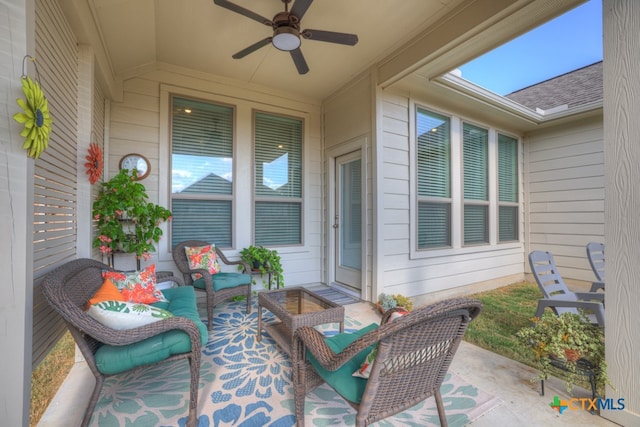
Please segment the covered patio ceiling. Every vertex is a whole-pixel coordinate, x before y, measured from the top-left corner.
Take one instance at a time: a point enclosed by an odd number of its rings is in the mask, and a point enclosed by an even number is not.
[[[165,67],[178,67],[232,81],[236,84],[253,85],[311,100],[323,100],[360,73],[375,65],[379,67],[380,79],[390,81],[429,62],[433,64],[435,73],[443,73],[581,2],[572,0],[559,5],[554,0],[315,0],[302,19],[301,29],[316,29],[357,34],[359,41],[354,47],[303,39],[301,47],[310,71],[303,75],[298,74],[289,53],[281,51],[269,44],[240,59],[232,59],[233,54],[272,34],[270,27],[216,5],[210,0],[61,0],[61,4],[80,43],[102,47],[95,52],[98,70],[112,90],[124,80],[144,72]],[[230,0],[235,4],[270,19],[285,8],[282,0]],[[487,28],[499,22],[503,24],[491,30],[491,36],[481,35]]]

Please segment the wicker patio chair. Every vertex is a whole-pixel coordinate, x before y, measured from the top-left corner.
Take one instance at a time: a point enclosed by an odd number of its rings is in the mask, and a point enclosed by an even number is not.
[[[312,389],[325,382],[357,410],[355,426],[364,426],[403,411],[434,395],[442,427],[447,424],[440,388],[461,340],[469,324],[481,311],[481,302],[471,299],[461,298],[448,300],[416,310],[387,324],[393,309],[386,312],[379,327],[372,325],[354,334],[339,334],[328,339],[312,327],[301,327],[295,332],[292,355],[295,408],[298,426],[303,427],[305,395]],[[378,350],[368,379],[352,376],[374,345],[378,345]]]
[[[106,265],[92,259],[77,259],[64,264],[48,274],[42,282],[42,291],[48,302],[63,319],[95,378],[96,382],[81,424],[83,427],[89,425],[94,408],[99,399],[105,378],[121,372],[104,374],[96,360],[96,351],[107,346],[112,346],[125,352],[133,346],[151,338],[169,331],[182,331],[187,334],[190,341],[190,351],[166,357],[161,361],[169,361],[187,359],[190,366],[190,390],[188,426],[195,427],[197,419],[197,404],[202,338],[200,332],[205,330],[204,325],[199,329],[195,322],[186,317],[177,316],[132,329],[116,330],[106,326],[89,316],[85,310],[86,303],[103,283],[102,271],[111,269]],[[158,362],[151,363],[134,360],[135,367],[154,364]],[[197,315],[195,304],[195,296],[193,296],[194,308],[193,312]],[[176,278],[175,284],[180,285],[181,280]],[[171,277],[165,276],[162,280],[169,281]]]
[[[536,250],[529,253],[529,261],[531,269],[539,288],[542,292],[544,297],[539,300],[535,317],[541,317],[547,307],[551,308],[557,315],[567,312],[579,314],[579,309],[585,310],[592,323],[597,324],[604,328],[605,321],[604,306],[604,293],[600,292],[573,292],[569,290],[561,275],[560,275],[552,254],[546,251]]]
[[[605,274],[605,246],[603,243],[595,242],[591,242],[586,245],[587,256],[591,267],[596,277],[597,281],[592,283],[591,292],[595,292],[600,289],[604,290]]]
[[[232,272],[222,272],[212,275],[205,269],[191,269],[187,256],[185,252],[185,247],[194,247],[211,245],[207,242],[198,240],[188,240],[180,243],[173,250],[173,259],[177,267],[183,275],[185,284],[193,286],[197,290],[206,292],[208,330],[212,330],[213,308],[220,302],[238,296],[246,296],[246,314],[251,313],[251,275],[242,273]],[[243,265],[243,272],[249,272],[250,268],[244,261],[232,261],[228,260],[222,251],[216,246],[216,254],[218,259],[227,265]],[[198,272],[202,276],[199,280],[194,280],[193,275]]]

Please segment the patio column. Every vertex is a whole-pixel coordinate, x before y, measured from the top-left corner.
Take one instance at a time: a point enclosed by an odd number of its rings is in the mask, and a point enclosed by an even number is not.
[[[606,287],[606,355],[609,376],[616,390],[609,388],[607,394],[619,408],[618,399],[624,399],[624,410],[602,410],[601,415],[621,425],[640,425],[640,367],[637,362],[640,351],[640,336],[638,332],[640,321],[640,239],[640,106],[640,54],[638,47],[640,20],[640,3],[636,0],[603,0],[604,31],[604,146],[605,168],[605,233],[607,260]]]
[[[34,53],[33,21],[34,11],[33,0],[0,0],[0,81],[0,236],[0,268],[3,278],[0,284],[0,341],[2,349],[0,359],[0,424],[10,426],[29,426],[32,327],[33,239],[32,214],[33,194],[33,160],[29,159],[22,147],[24,139],[19,135],[23,127],[12,119],[12,115],[20,111],[15,99],[23,97],[20,78],[22,74],[23,56]],[[34,68],[28,68],[28,73],[33,76]]]

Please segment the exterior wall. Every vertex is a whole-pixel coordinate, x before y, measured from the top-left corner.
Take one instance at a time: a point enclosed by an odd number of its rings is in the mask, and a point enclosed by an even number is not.
[[[316,283],[322,281],[322,198],[323,188],[321,167],[320,126],[319,105],[298,101],[292,96],[264,91],[257,92],[217,80],[211,76],[202,76],[182,68],[166,67],[125,80],[122,102],[111,102],[109,128],[109,170],[105,179],[117,174],[120,157],[131,152],[140,153],[149,159],[151,166],[151,174],[141,182],[146,186],[151,201],[169,207],[170,159],[169,120],[169,94],[175,94],[235,106],[234,177],[234,248],[225,249],[225,254],[234,259],[239,251],[252,243],[253,203],[253,139],[252,116],[254,109],[304,118],[305,136],[303,151],[304,161],[304,213],[303,246],[276,247],[282,258],[286,286]],[[175,270],[170,251],[170,233],[165,222],[164,235],[160,242],[158,251],[148,263],[157,263],[160,270]],[[124,255],[115,260],[117,268],[135,267],[134,256]]]
[[[363,213],[364,234],[363,239],[362,290],[360,297],[369,301],[373,292],[373,246],[374,232],[373,207],[375,202],[374,181],[374,154],[372,132],[372,114],[373,102],[371,76],[366,74],[357,78],[349,85],[334,95],[323,103],[323,133],[324,137],[323,166],[325,181],[324,202],[327,214],[323,219],[326,232],[325,241],[325,270],[327,275],[324,282],[331,283],[335,278],[335,230],[332,226],[335,215],[335,187],[334,166],[337,157],[360,149],[364,168],[364,181],[363,185],[364,201],[362,205],[365,209]]]
[[[525,237],[527,244],[527,253],[533,250],[545,250],[551,252],[564,278],[586,281],[596,280],[586,257],[586,244],[591,241],[604,242],[604,184],[603,123],[601,114],[579,122],[530,134],[525,137],[525,193],[527,197],[527,229]],[[531,271],[527,261],[526,270]]]
[[[0,241],[0,267],[5,276],[0,291],[0,345],[5,351],[0,352],[0,418],[5,426],[28,426],[29,419],[32,325],[32,287],[27,285],[33,282],[32,209],[33,202],[32,187],[33,161],[27,158],[22,147],[24,141],[20,134],[22,127],[11,118],[19,109],[15,100],[23,96],[21,88],[22,62],[25,55],[33,52],[33,2],[20,0],[0,0],[0,89],[0,232],[3,237]]]
[[[624,397],[625,407],[624,411],[601,411],[601,415],[623,426],[640,426],[640,366],[638,359],[640,344],[638,329],[640,322],[640,287],[637,282],[640,275],[640,215],[640,193],[637,186],[640,181],[640,120],[640,73],[640,53],[637,48],[638,34],[637,30],[640,25],[640,2],[633,0],[605,0],[603,5],[604,21],[604,134],[605,184],[605,228],[607,257],[606,314],[606,356],[609,376],[616,390],[609,387],[605,393],[615,401]]]
[[[447,114],[451,114],[454,131],[460,122],[455,113],[431,104],[428,98],[420,98],[418,90],[411,93],[399,91],[382,91],[380,119],[382,131],[377,153],[381,156],[379,176],[382,188],[378,210],[382,228],[379,272],[381,279],[376,293],[399,293],[413,297],[418,304],[424,304],[455,295],[467,294],[479,290],[493,288],[523,279],[523,253],[522,212],[520,224],[520,242],[498,244],[492,236],[489,245],[462,247],[456,241],[454,224],[454,243],[452,248],[424,251],[418,251],[414,248],[415,242],[412,236],[416,229],[413,214],[416,210],[415,203],[415,183],[413,179],[415,134],[412,130],[416,104]],[[453,183],[460,182],[460,167],[453,162],[452,167]],[[521,184],[519,200],[523,200],[523,188]],[[491,123],[478,122],[484,126],[491,127]],[[522,154],[519,169],[522,176]],[[462,219],[455,217],[455,208],[453,223]],[[464,117],[465,120],[473,121],[473,117]]]

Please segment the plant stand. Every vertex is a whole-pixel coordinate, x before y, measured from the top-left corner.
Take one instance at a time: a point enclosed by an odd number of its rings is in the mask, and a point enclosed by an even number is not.
[[[127,252],[119,251],[113,251],[109,256],[109,266],[115,268],[115,253],[119,253],[123,254]],[[137,271],[141,271],[141,265],[140,258],[136,257],[136,261]]]
[[[269,284],[269,290],[272,290],[271,282],[272,276],[272,272],[271,270],[267,270],[265,274],[267,275],[267,279]],[[253,275],[262,275],[261,271],[258,269],[251,269],[250,274]],[[276,276],[276,288],[274,289],[278,289],[282,286],[280,286],[280,281],[278,276]]]
[[[595,367],[592,363],[585,359],[579,358],[577,364],[577,372],[582,375],[588,378],[591,388],[592,395],[592,399],[598,398],[597,391],[595,381]],[[550,363],[553,367],[563,371],[568,372],[566,364],[564,361],[554,357],[549,357]],[[544,388],[544,379],[541,379],[541,395],[544,396],[545,395]]]

